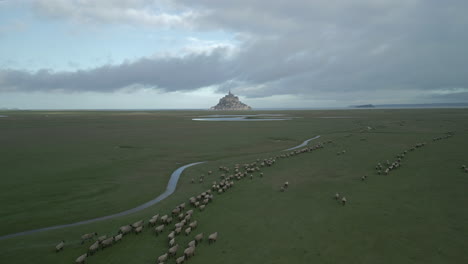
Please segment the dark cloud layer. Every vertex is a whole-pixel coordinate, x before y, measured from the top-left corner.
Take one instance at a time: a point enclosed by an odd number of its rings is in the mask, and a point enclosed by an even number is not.
[[[466,50],[468,43],[468,16],[464,15],[468,7],[467,1],[406,0],[304,1],[252,1],[180,0],[173,2],[174,6],[193,11],[196,16],[191,16],[194,27],[200,30],[220,29],[239,34],[242,38],[236,53],[220,48],[208,53],[177,57],[146,59],[120,65],[111,65],[89,70],[56,73],[45,71],[30,73],[17,70],[0,70],[0,90],[32,91],[36,90],[97,91],[112,91],[134,85],[162,88],[168,91],[191,90],[216,84],[222,90],[230,89],[241,91],[243,95],[250,97],[262,97],[285,94],[322,97],[346,94],[347,98],[356,100],[367,93],[371,99],[380,96],[415,96],[419,90],[425,99],[452,101],[467,99],[468,85],[468,54]]]

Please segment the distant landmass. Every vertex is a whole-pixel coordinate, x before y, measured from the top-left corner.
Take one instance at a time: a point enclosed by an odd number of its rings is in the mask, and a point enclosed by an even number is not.
[[[223,110],[227,111],[236,110],[251,110],[253,109],[249,106],[241,102],[238,97],[233,94],[229,91],[229,93],[218,101],[220,102],[215,106],[211,107],[211,110]]]
[[[363,105],[359,105],[353,106],[351,107],[360,108],[374,108],[375,106],[371,104],[367,104]]]

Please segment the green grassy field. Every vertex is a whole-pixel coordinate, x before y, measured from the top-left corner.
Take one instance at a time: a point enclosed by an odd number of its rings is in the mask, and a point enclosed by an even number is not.
[[[227,193],[216,196],[203,212],[195,212],[194,217],[200,225],[190,236],[181,235],[175,239],[181,246],[178,257],[195,234],[219,232],[218,241],[212,245],[204,242],[188,262],[195,263],[468,263],[465,251],[468,246],[468,173],[462,172],[461,165],[468,164],[468,109],[362,110],[253,112],[283,114],[297,118],[287,121],[255,122],[195,122],[190,118],[213,113],[204,111],[95,112],[89,111],[42,112],[36,111],[0,112],[8,118],[0,118],[0,158],[2,189],[0,195],[0,236],[21,231],[84,220],[130,209],[155,197],[164,190],[171,173],[180,166],[199,161],[209,161],[187,169],[182,176],[175,193],[160,203],[135,214],[95,223],[0,240],[0,263],[73,263],[78,256],[86,252],[91,242],[80,245],[80,234],[92,232],[114,235],[120,226],[142,219],[148,220],[152,215],[169,213],[176,205],[209,188],[214,180],[219,181],[219,165],[232,167],[237,163],[245,163],[282,154],[281,151],[319,134],[321,138],[310,142],[308,146],[330,141],[324,148],[277,161],[274,166],[261,169],[266,176],[238,181]],[[155,263],[157,257],[167,251],[167,230],[158,238],[149,227],[140,235],[131,234],[124,237],[123,241],[88,258],[86,263]],[[415,144],[425,142],[426,146],[407,154],[400,168],[385,176],[375,174],[376,163],[395,159],[396,155]],[[337,191],[346,196],[349,203],[344,207],[332,198]],[[65,251],[54,253],[54,246],[63,238],[66,242]],[[205,183],[190,184],[190,180],[206,174]],[[432,138],[442,136],[454,131],[454,137],[433,142]],[[286,192],[280,192],[279,188],[285,180],[291,184]],[[361,175],[368,175],[368,180],[361,182]],[[346,149],[346,154],[336,154]],[[206,176],[208,170],[215,172]]]

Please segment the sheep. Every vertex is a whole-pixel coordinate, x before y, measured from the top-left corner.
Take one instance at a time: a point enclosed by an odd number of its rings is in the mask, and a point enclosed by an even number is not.
[[[193,177],[191,180],[192,185],[194,182],[195,184],[195,179]]]
[[[177,217],[179,221],[183,219],[184,219],[185,215],[184,213],[180,213]]]
[[[85,263],[87,256],[88,256],[86,252],[85,254],[82,255],[77,258],[75,262],[76,264],[80,264]]]
[[[88,251],[92,256],[99,248],[99,241],[97,241],[89,247]]]
[[[171,247],[175,245],[175,238],[172,238],[169,242],[169,247]]]
[[[107,239],[107,235],[102,235],[104,236],[100,236],[98,239],[98,240],[100,243],[105,240]]]
[[[189,247],[184,250],[184,255],[186,258],[187,259],[195,254],[195,247]]]
[[[202,211],[203,211],[205,207],[204,203],[202,206],[201,204],[199,208],[201,212]]]
[[[195,236],[195,240],[197,244],[201,242],[203,239],[203,233],[199,233],[201,234],[198,234]]]
[[[184,210],[186,205],[185,203],[181,203],[178,207],[182,210]]]
[[[95,232],[93,233],[88,233],[81,236],[81,244],[82,244],[86,241],[92,239],[93,237],[99,235]]]
[[[188,245],[190,247],[195,247],[196,246],[196,242],[197,241],[193,240],[189,242]]]
[[[155,226],[157,222],[157,218],[151,218],[148,222],[148,226]]]
[[[158,219],[159,218],[159,214],[157,214],[153,216],[152,219]]]
[[[176,245],[168,249],[170,250],[168,250],[169,256],[175,256],[178,250],[179,245],[177,243]]]
[[[281,186],[280,191],[282,192],[286,191],[285,190],[284,186]]]
[[[192,210],[188,210],[186,213],[186,215],[192,215],[193,214],[193,210],[191,209]]]
[[[142,226],[144,223],[144,221],[142,220],[140,220],[132,224],[132,227],[135,228]]]
[[[135,228],[135,234],[138,234],[142,232],[143,226],[138,226],[140,227]]]
[[[218,232],[217,232],[210,234],[208,238],[209,242],[210,245],[212,243],[210,242],[215,242],[217,240]]]
[[[172,223],[173,219],[172,217],[168,217],[165,222],[165,224],[168,224]]]
[[[462,165],[462,167],[461,165],[462,169],[466,169],[467,168],[466,165]]]
[[[176,264],[180,264],[184,262],[185,260],[185,256],[182,256],[176,259]]]
[[[125,235],[132,231],[132,227],[129,225],[124,226],[120,227],[118,233]]]
[[[174,238],[175,238],[175,231],[171,231],[168,236],[169,241],[170,240]]]
[[[63,240],[58,244],[57,244],[55,248],[56,250],[56,252],[58,252],[62,250],[63,250],[65,241]]]
[[[192,216],[191,214],[187,215],[183,218],[183,219],[187,221],[191,221],[190,220]]]
[[[185,233],[187,237],[191,232],[192,231],[191,227],[189,227],[185,229]]]
[[[172,210],[172,214],[173,216],[178,215],[181,211],[182,210],[178,207]]]
[[[287,188],[288,188],[289,184],[289,183],[287,180],[284,184],[284,187]]]
[[[342,205],[344,206],[345,205],[347,201],[346,197],[343,197],[341,200]]]
[[[176,235],[179,235],[181,233],[182,229],[183,228],[179,227],[174,230],[174,231]]]
[[[361,177],[361,181],[365,181],[367,177],[366,175],[365,175]]]
[[[114,241],[116,242],[121,240],[123,236],[123,234],[119,234],[115,236],[114,237]]]
[[[162,223],[166,223],[167,219],[168,219],[168,215],[164,215],[160,218],[160,222]]]
[[[158,234],[162,232],[163,232],[165,226],[163,225],[161,225],[155,228],[156,234]]]
[[[101,243],[102,248],[105,248],[112,245],[114,241],[114,239],[115,238],[111,237],[110,238],[103,240]]]
[[[189,224],[189,226],[190,228],[195,229],[197,226],[197,221],[196,220],[192,222]]]
[[[167,260],[168,258],[168,253],[166,253],[158,257],[157,261],[159,262],[157,263],[161,263]]]

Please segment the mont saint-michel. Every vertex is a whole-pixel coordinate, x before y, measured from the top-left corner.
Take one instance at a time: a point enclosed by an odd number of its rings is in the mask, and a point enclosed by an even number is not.
[[[241,102],[238,97],[233,94],[229,91],[229,93],[218,101],[220,102],[215,106],[211,107],[211,110],[249,110],[253,109],[249,106]]]

